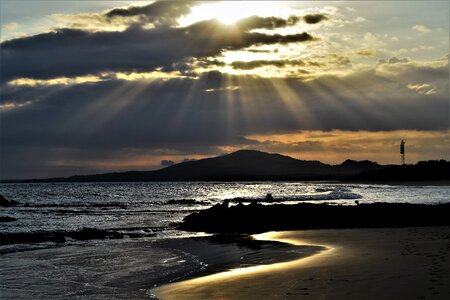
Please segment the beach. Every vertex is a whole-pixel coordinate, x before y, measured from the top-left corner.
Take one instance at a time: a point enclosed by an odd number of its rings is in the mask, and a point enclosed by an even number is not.
[[[161,286],[152,290],[152,294],[161,299],[343,299],[449,299],[450,290],[450,227],[412,227],[410,228],[363,229],[336,229],[276,232],[255,235],[256,239],[284,242],[297,245],[312,245],[325,247],[321,252],[292,261],[231,270],[206,276]]]
[[[369,299],[448,299],[448,253],[450,230],[447,186],[402,186],[330,183],[247,182],[181,183],[83,183],[1,184],[1,194],[18,204],[2,208],[2,216],[9,216],[17,220],[0,223],[0,282],[0,299],[58,299],[65,298],[126,299],[216,299],[221,297],[231,299],[302,299],[361,299],[361,295]],[[267,192],[273,192],[280,203],[255,203]],[[252,203],[239,204],[231,200],[228,209],[223,198],[232,196]],[[395,223],[405,229],[360,229],[369,227],[392,228]],[[213,231],[216,224],[224,224],[223,231]],[[180,225],[197,227],[183,230]],[[391,204],[381,203],[388,198]]]

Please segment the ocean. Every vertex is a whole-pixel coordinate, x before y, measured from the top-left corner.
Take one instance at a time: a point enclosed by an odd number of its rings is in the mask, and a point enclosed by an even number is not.
[[[200,256],[184,251],[186,244],[181,247],[176,243],[186,243],[186,237],[202,236],[202,233],[189,233],[177,230],[176,226],[187,214],[207,208],[226,199],[241,198],[249,200],[264,198],[269,192],[278,201],[288,204],[303,202],[345,204],[382,202],[437,203],[450,202],[450,186],[349,184],[328,182],[147,182],[143,183],[28,183],[0,184],[0,194],[10,200],[18,201],[19,205],[0,209],[0,216],[9,216],[18,220],[11,222],[0,222],[0,234],[52,232],[72,232],[87,228],[106,230],[120,234],[122,239],[82,240],[68,238],[65,243],[44,242],[40,243],[0,243],[0,264],[2,268],[0,275],[0,298],[17,299],[75,297],[100,299],[153,298],[149,290],[159,284],[185,278],[208,268],[208,263],[199,259]],[[226,250],[244,257],[250,253],[240,247]],[[215,255],[224,255],[223,245]],[[190,248],[198,248],[202,241]]]

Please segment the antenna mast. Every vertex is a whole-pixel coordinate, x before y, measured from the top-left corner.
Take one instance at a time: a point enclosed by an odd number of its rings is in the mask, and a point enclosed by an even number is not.
[[[405,141],[403,140],[401,140],[400,147],[401,164],[401,165],[405,165]]]

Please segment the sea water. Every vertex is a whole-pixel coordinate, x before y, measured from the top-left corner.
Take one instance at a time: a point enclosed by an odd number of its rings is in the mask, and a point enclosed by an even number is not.
[[[277,200],[287,204],[302,202],[346,204],[354,204],[356,199],[361,203],[384,202],[400,202],[433,204],[450,202],[450,186],[345,184],[341,183],[312,182],[146,182],[144,183],[26,183],[0,184],[0,194],[8,199],[20,202],[18,206],[0,209],[1,216],[15,217],[17,221],[0,224],[0,232],[66,231],[80,229],[84,227],[115,230],[115,231],[149,233],[149,236],[167,237],[173,234],[182,234],[176,231],[174,226],[188,214],[209,207],[226,199],[241,198],[250,200],[264,198],[269,192]]]

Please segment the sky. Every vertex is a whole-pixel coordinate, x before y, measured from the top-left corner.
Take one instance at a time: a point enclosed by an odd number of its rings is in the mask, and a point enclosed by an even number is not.
[[[130,170],[153,170],[186,160],[220,155],[241,149],[252,149],[285,154],[296,158],[338,164],[347,159],[370,160],[385,164],[400,164],[399,145],[403,138],[406,142],[406,163],[435,159],[450,159],[449,94],[449,1],[153,1],[18,1],[0,0],[1,51],[0,106],[0,179],[42,178]]]

